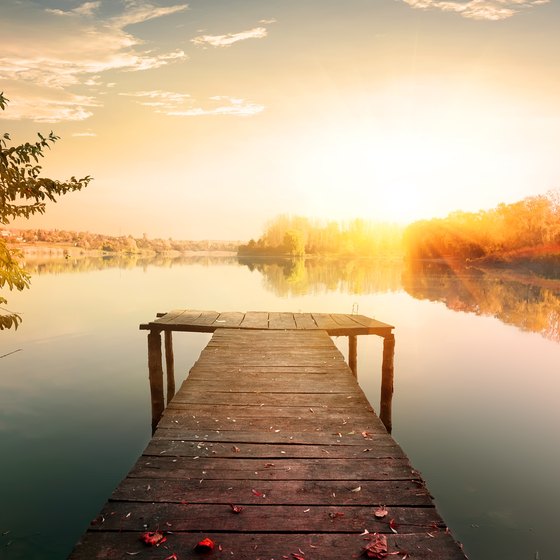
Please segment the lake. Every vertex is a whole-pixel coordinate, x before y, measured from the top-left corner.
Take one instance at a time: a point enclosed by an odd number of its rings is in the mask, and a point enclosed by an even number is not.
[[[232,257],[157,258],[118,257],[39,260],[27,262],[33,276],[31,290],[8,294],[9,309],[20,312],[24,320],[18,331],[0,332],[0,556],[4,559],[64,559],[148,442],[151,430],[146,334],[137,326],[154,318],[156,313],[178,308],[236,311],[357,312],[394,325],[396,339],[393,435],[426,480],[440,512],[472,560],[553,560],[559,557],[558,520],[560,457],[560,282],[534,283],[528,276],[432,264],[409,268],[395,261],[245,261]],[[382,339],[358,336],[358,379],[372,404],[378,411]],[[177,385],[181,382],[210,336],[183,332],[174,336]],[[346,337],[334,340],[346,356]]]

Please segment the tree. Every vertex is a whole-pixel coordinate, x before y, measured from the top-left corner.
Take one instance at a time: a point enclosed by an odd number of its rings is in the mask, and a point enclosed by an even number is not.
[[[46,201],[56,202],[57,197],[71,191],[77,191],[87,186],[92,177],[87,176],[80,179],[72,178],[64,182],[40,176],[42,168],[39,164],[40,158],[44,157],[45,153],[59,138],[51,131],[48,137],[38,133],[38,141],[10,147],[11,138],[7,132],[0,136],[0,224],[6,225],[16,218],[28,218],[35,214],[41,214],[45,212]],[[18,261],[21,254],[13,248],[8,247],[5,241],[0,238],[0,289],[22,290],[30,286],[30,276],[20,265]],[[17,314],[0,307],[0,330],[13,327],[16,329],[22,318]],[[0,91],[0,110],[5,110],[9,100]],[[6,298],[0,295],[0,305],[7,304]]]

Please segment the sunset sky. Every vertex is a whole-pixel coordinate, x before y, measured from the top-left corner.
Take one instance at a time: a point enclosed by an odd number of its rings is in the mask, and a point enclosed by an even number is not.
[[[95,179],[84,192],[69,194],[42,217],[16,225],[182,239],[246,239],[259,236],[265,223],[281,212],[337,220],[356,218],[405,222],[425,217],[442,216],[456,209],[475,211],[560,187],[560,77],[559,2],[541,0],[193,0],[186,3],[168,0],[104,0],[87,2],[71,0],[2,0],[0,7],[0,89],[11,102],[0,116],[0,133],[10,132],[15,141],[32,140],[36,132],[55,131],[61,138],[44,161],[45,174],[58,179],[91,174]]]

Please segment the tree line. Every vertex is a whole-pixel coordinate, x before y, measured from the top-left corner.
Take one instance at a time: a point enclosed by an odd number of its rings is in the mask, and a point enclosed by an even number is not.
[[[137,253],[148,252],[161,253],[171,251],[185,252],[192,251],[237,251],[238,241],[185,240],[175,240],[171,238],[165,239],[160,238],[150,239],[145,234],[140,238],[136,238],[131,235],[115,236],[86,232],[78,232],[66,230],[52,230],[36,229],[16,230],[12,229],[7,240],[15,243],[55,245],[61,245],[79,248],[85,250],[97,250],[105,252]]]
[[[500,204],[494,208],[473,213],[456,211],[443,218],[417,221],[409,225],[404,232],[404,244],[406,255],[411,259],[429,259],[446,258],[500,260],[516,260],[522,258],[546,257],[552,255],[560,256],[560,191],[551,191],[545,195],[533,196],[511,204]]]
[[[243,256],[279,256],[298,257],[306,255],[352,256],[389,256],[402,255],[402,228],[395,224],[373,222],[362,219],[357,219],[344,223],[333,221],[324,222],[299,216],[280,215],[268,223],[262,236],[256,240],[252,239],[246,244],[239,246],[238,253]]]

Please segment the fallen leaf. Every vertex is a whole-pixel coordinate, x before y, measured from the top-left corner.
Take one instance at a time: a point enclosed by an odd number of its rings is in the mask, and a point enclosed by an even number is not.
[[[386,558],[388,551],[387,539],[383,534],[374,533],[371,541],[365,546],[363,550],[368,558],[381,559]]]
[[[379,506],[374,512],[374,516],[379,519],[381,519],[387,516],[388,514],[388,510],[384,507],[386,506]]]
[[[238,506],[233,504],[230,504],[230,506],[232,510],[232,512],[238,514],[242,512],[244,508],[242,506]]]
[[[233,447],[232,445],[232,450],[233,452],[238,453],[240,452],[240,448],[234,445]]]
[[[165,558],[164,560],[178,560],[177,554],[176,553],[172,553],[172,554]]]
[[[329,516],[331,519],[335,519],[340,517],[344,517],[345,514],[341,512],[331,512],[330,511]]]
[[[251,491],[254,496],[258,497],[262,497],[264,496],[263,493],[260,492],[255,489],[252,489]]]
[[[389,523],[389,526],[391,530],[393,533],[397,533],[396,527],[397,527],[395,520],[396,519],[391,519]]]
[[[264,466],[264,468],[267,468],[274,467],[274,464],[272,463],[266,463]]]
[[[141,539],[146,545],[151,546],[158,546],[165,542],[167,539],[162,532],[158,531],[152,532],[146,532],[141,535]]]
[[[294,559],[295,560],[306,560],[302,554],[296,553],[291,553],[291,554]]]
[[[215,544],[212,540],[208,538],[204,538],[203,540],[198,543],[195,547],[195,550],[199,552],[209,552],[213,550],[215,545]]]
[[[350,492],[356,493],[361,491],[362,490],[361,486],[358,486],[358,487],[351,489]]]
[[[366,431],[362,431],[361,434],[365,439],[372,439],[371,435],[372,435],[371,433]]]

